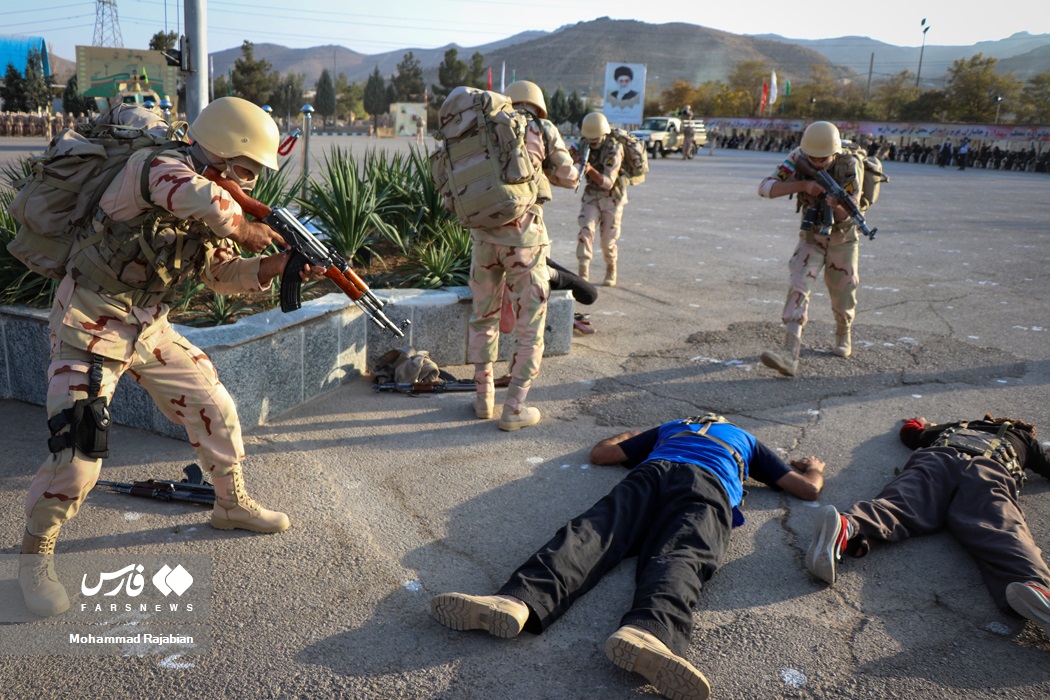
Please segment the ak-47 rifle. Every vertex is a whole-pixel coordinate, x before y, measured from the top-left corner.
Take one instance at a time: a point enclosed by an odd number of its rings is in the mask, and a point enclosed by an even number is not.
[[[590,144],[589,140],[584,138],[582,141],[580,165],[576,187],[574,191],[578,191],[580,185],[584,177],[584,173],[588,162],[590,151]]]
[[[214,486],[204,480],[201,468],[196,464],[191,464],[183,469],[187,478],[177,482],[173,481],[151,479],[129,483],[98,480],[95,485],[109,488],[111,492],[131,495],[169,502],[173,501],[197,503],[203,505],[213,505],[215,501]]]
[[[854,199],[831,176],[828,172],[809,166],[804,157],[799,159],[798,168],[801,173],[816,180],[821,187],[844,208],[859,230],[872,241],[878,229],[869,229],[864,216]]]
[[[281,310],[287,313],[301,308],[300,294],[302,281],[299,274],[306,264],[326,268],[325,276],[332,281],[348,296],[376,326],[399,338],[404,337],[404,330],[411,322],[406,319],[398,326],[382,310],[385,304],[350,267],[349,263],[332,248],[319,240],[284,207],[272,208],[250,197],[234,182],[226,178],[216,169],[210,166],[204,172],[204,176],[226,190],[245,212],[266,224],[283,238],[293,252],[281,278]]]
[[[478,389],[475,380],[461,380],[401,383],[397,382],[384,382],[372,384],[374,392],[394,391],[409,394],[456,392],[474,392]],[[495,387],[505,387],[509,385],[510,376],[497,378],[494,382]]]

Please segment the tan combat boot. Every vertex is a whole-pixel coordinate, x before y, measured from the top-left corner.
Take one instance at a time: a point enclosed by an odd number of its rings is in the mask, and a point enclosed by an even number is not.
[[[612,663],[626,671],[637,673],[645,678],[664,696],[676,700],[707,700],[711,692],[710,684],[703,674],[685,659],[676,655],[654,635],[642,628],[634,625],[623,625],[608,638],[605,645],[605,653]]]
[[[453,592],[434,596],[431,602],[431,614],[440,623],[454,630],[483,630],[494,636],[507,639],[515,637],[522,631],[531,612],[523,601],[509,596],[476,596]]]
[[[603,282],[603,286],[610,286],[608,287],[616,286],[617,280],[617,265],[615,261],[611,263],[607,263],[604,281]]]
[[[524,402],[529,390],[528,386],[519,386],[512,382],[508,387],[507,396],[498,425],[501,430],[508,431],[513,431],[538,424],[542,418],[539,409],[525,406]]]
[[[581,260],[578,266],[578,276],[582,278],[585,282],[589,280],[589,263]]]
[[[211,519],[211,526],[221,530],[244,529],[261,533],[275,533],[287,530],[290,526],[290,521],[284,513],[269,510],[262,507],[247,494],[240,465],[235,465],[230,475],[214,477],[216,500]]]
[[[851,335],[851,327],[847,325],[837,325],[836,332],[836,342],[832,352],[837,356],[846,358],[850,357],[852,352]]]
[[[495,389],[491,363],[476,363],[474,379],[477,390],[475,397],[472,403],[472,407],[478,419],[491,419],[494,415],[494,407]]]
[[[768,350],[763,352],[760,357],[761,362],[766,366],[771,368],[786,376],[792,377],[797,374],[801,340],[800,341],[801,327],[797,324],[787,324],[785,332],[785,339],[782,349],[777,351]]]
[[[44,617],[57,615],[67,610],[71,604],[64,588],[57,578],[54,566],[54,550],[59,532],[57,528],[49,536],[37,537],[25,531],[19,561],[19,581],[26,607],[34,614]]]
[[[482,392],[478,391],[473,401],[473,407],[475,415],[478,419],[491,419],[494,415],[494,403],[495,391]]]

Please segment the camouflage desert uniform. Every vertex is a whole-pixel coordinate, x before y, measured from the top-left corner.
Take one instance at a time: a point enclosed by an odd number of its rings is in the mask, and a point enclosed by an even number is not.
[[[150,211],[160,215],[151,247],[158,265],[168,270],[160,275],[139,248],[136,236],[128,246],[114,252],[107,243],[122,238],[117,235],[81,245],[91,232],[82,233],[71,258],[70,271],[58,287],[50,318],[51,362],[48,369],[47,413],[50,418],[87,396],[92,355],[103,356],[103,376],[100,394],[111,398],[121,375],[127,372],[146,389],[167,419],[183,426],[205,469],[215,476],[228,476],[245,456],[236,407],[207,356],[173,329],[167,318],[169,292],[185,278],[198,278],[221,294],[259,290],[259,258],[241,259],[228,237],[242,222],[242,210],[224,190],[194,173],[187,155],[176,151],[144,151],[133,156],[123,172],[106,191],[99,208],[115,222],[128,222]],[[46,535],[75,515],[99,476],[101,462],[68,447],[49,456],[33,480],[25,503],[29,531],[36,536]],[[147,158],[153,158],[147,183],[152,201],[165,211],[151,207],[142,195],[141,171]],[[102,294],[101,279],[110,290]]]
[[[603,174],[600,184],[587,177],[578,221],[580,226],[578,238],[577,255],[580,265],[589,265],[591,259],[596,227],[600,226],[600,240],[607,267],[614,268],[618,257],[617,240],[619,238],[623,207],[628,202],[625,183],[619,179],[624,156],[624,147],[610,135],[606,135],[604,144],[600,148],[592,150],[588,160],[590,165]]]
[[[468,348],[469,361],[475,364],[492,363],[498,356],[499,320],[504,291],[509,296],[515,319],[516,348],[511,361],[510,374],[513,383],[526,387],[538,374],[544,348],[544,328],[549,292],[549,273],[546,265],[550,244],[543,218],[542,204],[551,199],[550,183],[565,187],[574,186],[572,158],[552,122],[530,117],[526,137],[526,148],[535,167],[542,172],[537,202],[517,221],[497,228],[471,229],[472,257],[469,285],[473,296]]]
[[[854,319],[859,278],[857,270],[859,249],[858,231],[851,218],[834,223],[829,237],[800,230],[798,244],[789,262],[790,285],[782,316],[783,323],[804,326],[808,319],[808,305],[813,286],[822,269],[838,329],[849,329]],[[850,195],[856,196],[863,174],[858,160],[846,154],[838,154],[828,172]],[[797,147],[776,170],[760,184],[759,194],[767,198],[774,182],[795,180],[798,160],[805,157]],[[815,198],[801,192],[798,196],[803,211],[815,202]]]

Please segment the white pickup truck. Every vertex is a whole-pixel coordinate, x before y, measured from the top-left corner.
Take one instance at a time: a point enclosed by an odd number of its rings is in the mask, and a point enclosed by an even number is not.
[[[683,124],[682,120],[677,117],[646,117],[639,128],[630,132],[645,143],[651,158],[658,154],[662,157],[666,157],[669,153],[680,152],[684,143]],[[698,149],[707,143],[706,129],[703,120],[694,119],[691,123],[694,130],[693,148]]]

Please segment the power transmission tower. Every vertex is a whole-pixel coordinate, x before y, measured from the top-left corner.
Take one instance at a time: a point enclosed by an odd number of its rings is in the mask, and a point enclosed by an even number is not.
[[[117,0],[96,0],[96,18],[93,42],[93,46],[123,48],[123,43],[117,11]]]

